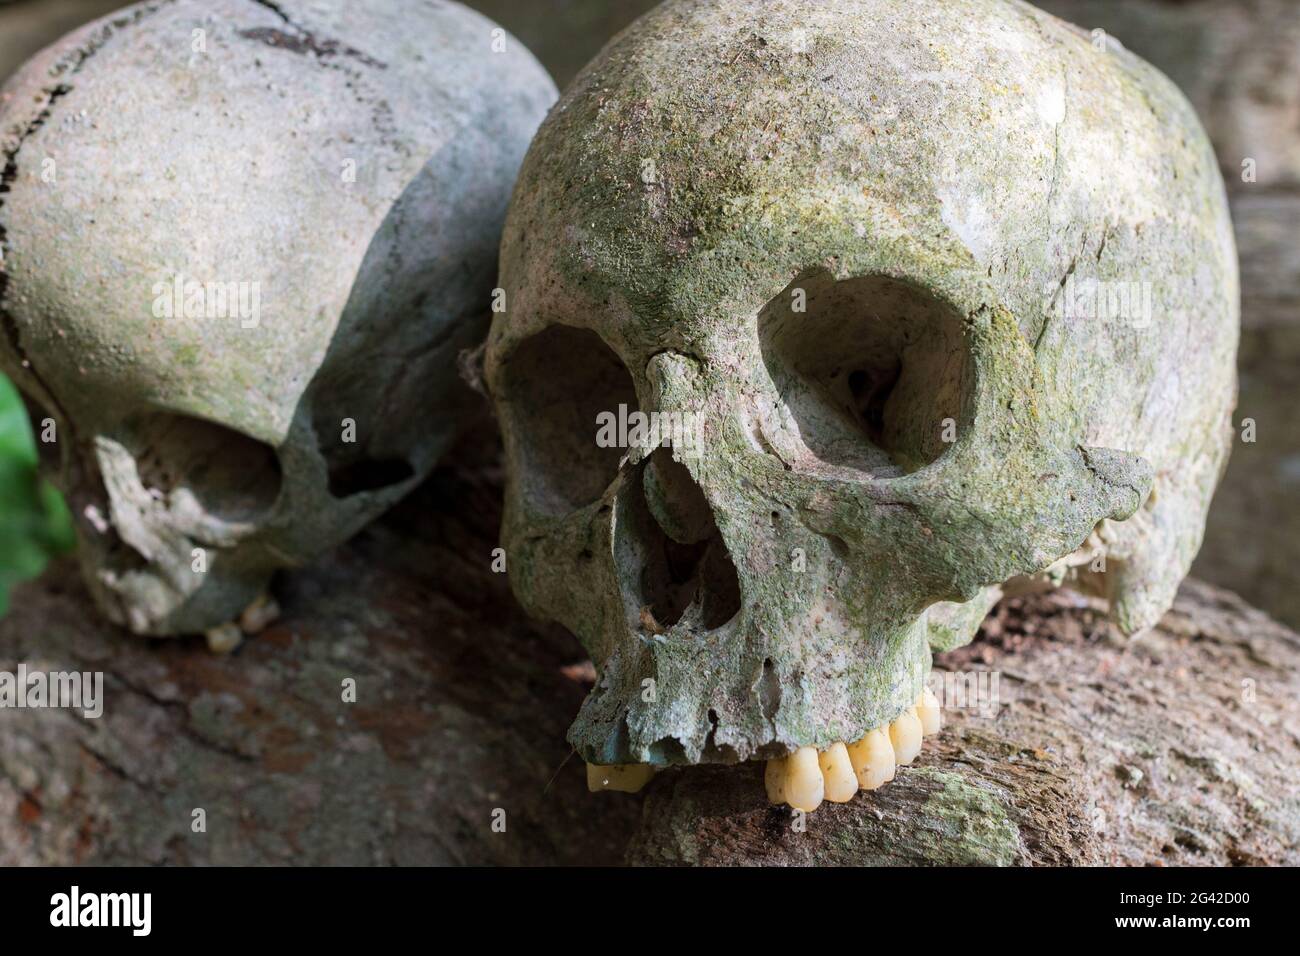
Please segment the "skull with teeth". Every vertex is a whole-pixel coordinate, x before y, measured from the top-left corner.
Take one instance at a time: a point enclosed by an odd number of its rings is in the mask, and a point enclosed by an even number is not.
[[[569,734],[588,763],[669,765],[791,757],[768,784],[773,796],[801,806],[850,791],[846,760],[863,786],[878,785],[938,719],[924,686],[932,651],[966,643],[1007,581],[1066,582],[1108,598],[1117,624],[1128,633],[1153,623],[1168,606],[1198,547],[1206,509],[1228,451],[1235,386],[1237,279],[1232,233],[1215,158],[1188,105],[1167,80],[1128,52],[1099,50],[1083,32],[1017,1],[981,0],[925,6],[902,0],[804,0],[669,0],[616,40],[577,79],[539,131],[522,169],[501,249],[507,311],[492,327],[484,368],[505,435],[508,470],[505,538],[514,589],[529,611],[571,628],[591,654],[600,675]],[[662,445],[629,433],[625,449],[598,440],[602,418],[623,408],[693,424],[695,440]],[[597,785],[640,784],[646,774],[599,769]],[[887,771],[870,754],[892,747]]]
[[[35,418],[54,421],[64,486],[79,524],[80,556],[96,599],[111,618],[144,635],[194,632],[223,626],[256,600],[275,569],[300,563],[349,536],[407,492],[431,469],[474,400],[457,375],[457,353],[484,335],[505,206],[522,156],[556,91],[541,66],[513,39],[495,54],[496,25],[456,4],[179,0],[139,4],[81,29],[35,58],[6,85],[0,104],[4,157],[0,209],[0,365],[32,399]]]

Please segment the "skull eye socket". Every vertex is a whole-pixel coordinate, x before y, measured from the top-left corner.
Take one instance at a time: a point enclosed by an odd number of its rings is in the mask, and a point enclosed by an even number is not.
[[[190,492],[208,514],[228,522],[254,522],[269,512],[279,497],[283,474],[276,451],[268,445],[226,427],[180,414],[156,413],[135,419],[129,431],[133,437],[131,450],[142,486],[168,496],[181,488]]]
[[[522,342],[505,358],[499,399],[510,420],[509,434],[527,479],[518,490],[534,509],[552,514],[565,514],[597,501],[615,478],[625,450],[618,442],[598,441],[599,417],[603,414],[621,418],[620,407],[629,415],[638,409],[633,379],[618,356],[595,332],[556,324]]]
[[[759,313],[759,334],[764,362],[806,449],[815,459],[830,465],[848,467],[885,478],[913,472],[937,460],[948,449],[963,421],[971,378],[961,319],[952,307],[910,283],[878,275],[837,281],[828,272],[818,271],[797,279]]]
[[[371,445],[380,443],[357,440],[358,433],[369,438],[374,432],[367,422],[360,422],[343,416],[333,417],[334,412],[313,411],[313,426],[318,448],[328,470],[328,491],[333,498],[341,500],[358,494],[370,492],[383,492],[409,481],[416,473],[415,468],[404,458],[380,454]],[[343,423],[341,428],[329,428],[323,423],[336,420]]]

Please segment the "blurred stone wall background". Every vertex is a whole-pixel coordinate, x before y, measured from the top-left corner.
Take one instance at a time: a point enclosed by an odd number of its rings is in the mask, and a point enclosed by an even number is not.
[[[1217,149],[1232,203],[1242,268],[1243,336],[1240,359],[1241,397],[1237,419],[1255,421],[1256,442],[1238,444],[1215,503],[1195,575],[1231,589],[1294,626],[1300,626],[1300,594],[1294,569],[1300,564],[1300,420],[1295,411],[1300,375],[1300,0],[1039,0],[1038,5],[1089,30],[1101,29],[1159,67],[1181,87],[1197,109]],[[517,35],[552,72],[561,88],[616,33],[656,4],[650,0],[470,0],[473,5]],[[80,23],[123,5],[116,0],[0,0],[0,77],[6,76],[33,52]],[[1253,165],[1254,177],[1243,177],[1243,164]],[[924,15],[925,1],[917,0],[918,15]]]

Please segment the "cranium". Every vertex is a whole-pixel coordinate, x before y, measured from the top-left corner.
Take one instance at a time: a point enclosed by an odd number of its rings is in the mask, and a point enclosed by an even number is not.
[[[485,334],[500,230],[511,186],[530,138],[556,92],[532,56],[489,21],[453,3],[178,1],[142,3],[89,25],[37,56],[7,84],[0,105],[5,158],[0,206],[0,363],[52,423],[87,579],[106,614],[141,634],[203,631],[229,621],[258,596],[275,569],[300,563],[349,536],[421,481],[450,442],[473,397],[456,374],[457,353]]]
[[[839,747],[911,715],[935,649],[967,643],[1004,583],[1035,575],[1107,596],[1116,623],[1128,633],[1153,623],[1168,606],[1198,547],[1208,502],[1229,449],[1239,297],[1233,239],[1215,158],[1188,105],[1167,79],[1138,59],[1020,2],[669,0],[617,39],[575,81],[537,134],[520,174],[501,249],[507,308],[490,333],[485,368],[505,436],[509,474],[505,539],[514,589],[528,610],[572,629],[590,653],[600,675],[569,734],[580,755],[595,765],[726,763],[793,753],[832,783]],[[602,448],[597,415],[624,406],[697,423],[699,446]]]

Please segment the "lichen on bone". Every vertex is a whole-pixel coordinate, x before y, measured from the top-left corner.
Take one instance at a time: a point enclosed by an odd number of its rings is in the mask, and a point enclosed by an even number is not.
[[[825,752],[896,722],[916,703],[932,652],[968,642],[1003,586],[1046,577],[1108,596],[1116,622],[1129,633],[1152,624],[1168,606],[1198,547],[1209,499],[1226,457],[1234,392],[1239,293],[1231,228],[1213,152],[1190,109],[1168,80],[1125,50],[1098,50],[1085,33],[1025,4],[993,0],[924,6],[902,1],[669,0],[617,38],[570,86],[529,149],[507,220],[500,267],[509,310],[493,324],[484,365],[505,438],[509,481],[504,534],[515,592],[532,614],[568,626],[590,651],[600,677],[569,732],[577,751],[593,765],[725,763]],[[629,403],[646,412],[689,413],[701,423],[702,453],[677,455],[667,481],[654,456],[594,447],[595,414]],[[1057,572],[1093,535],[1107,543],[1105,573]]]

